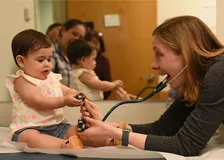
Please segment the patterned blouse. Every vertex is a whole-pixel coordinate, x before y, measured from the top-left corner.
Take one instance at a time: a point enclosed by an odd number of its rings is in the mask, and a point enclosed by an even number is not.
[[[36,86],[40,91],[43,96],[48,97],[55,97],[62,96],[63,94],[61,89],[60,78],[61,80],[61,75],[51,72],[46,80],[40,80],[29,76],[25,74],[22,70],[18,70],[15,75],[8,76],[6,80],[6,86],[8,89],[10,93],[13,102],[12,117],[12,121],[10,125],[11,133],[11,137],[14,133],[14,132],[18,130],[23,128],[30,127],[45,126],[56,125],[63,122],[67,122],[68,121],[64,118],[63,109],[63,108],[54,109],[48,110],[42,110],[37,108],[33,108],[27,105],[14,90],[14,82],[18,77],[22,76],[27,80]]]

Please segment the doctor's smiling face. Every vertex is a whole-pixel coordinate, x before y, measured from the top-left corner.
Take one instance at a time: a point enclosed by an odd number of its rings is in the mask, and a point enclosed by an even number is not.
[[[153,68],[151,69],[157,70],[160,75],[167,75],[168,77],[166,82],[168,82],[173,79],[176,75],[178,75],[185,66],[184,58],[182,53],[178,53],[169,47],[161,40],[155,36],[153,38],[152,44],[154,52],[154,59],[151,66]],[[179,88],[183,85],[185,81],[186,74],[184,71],[178,76],[170,83],[170,87],[174,89],[178,89]]]

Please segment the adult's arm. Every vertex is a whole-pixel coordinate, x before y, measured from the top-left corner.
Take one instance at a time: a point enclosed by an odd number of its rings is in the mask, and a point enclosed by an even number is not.
[[[193,156],[198,155],[201,151],[207,144],[207,143],[219,126],[224,118],[224,92],[223,87],[224,89],[224,58],[220,57],[222,58],[216,59],[216,63],[215,63],[209,68],[204,78],[201,88],[200,93],[200,97],[198,102],[195,106],[195,108],[187,118],[183,125],[177,133],[173,136],[168,136],[148,135],[145,142],[145,149],[148,150],[160,151],[174,153],[186,156]],[[172,115],[178,116],[178,113]],[[172,118],[171,116],[168,117]],[[172,124],[168,125],[171,126]]]

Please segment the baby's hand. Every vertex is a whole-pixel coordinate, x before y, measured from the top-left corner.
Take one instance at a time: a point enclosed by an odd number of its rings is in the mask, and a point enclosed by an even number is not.
[[[124,82],[120,80],[116,80],[112,82],[115,84],[115,88],[120,87],[124,88],[122,87],[124,87]]]
[[[83,102],[82,100],[79,100],[74,97],[77,95],[73,94],[66,94],[68,95],[64,96],[64,104],[67,106],[72,107],[77,106],[81,106]]]

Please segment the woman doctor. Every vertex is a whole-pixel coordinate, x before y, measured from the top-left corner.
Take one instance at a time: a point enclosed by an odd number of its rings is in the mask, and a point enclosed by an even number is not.
[[[105,138],[111,138],[122,141],[122,145],[126,146],[128,144],[132,145],[141,149],[173,153],[185,156],[196,156],[205,148],[208,142],[224,119],[224,48],[208,27],[198,18],[191,16],[182,16],[169,19],[156,28],[153,33],[153,39],[152,43],[155,57],[151,67],[156,70],[161,75],[167,75],[166,82],[170,83],[170,87],[178,91],[178,97],[162,116],[158,120],[153,123],[143,124],[132,124],[128,125],[130,132],[126,129],[120,129],[109,123],[101,121],[102,117],[98,107],[91,103],[81,110],[87,121],[91,126],[86,131],[77,134],[83,139],[88,140],[96,140]],[[84,112],[86,108],[89,112]]]

